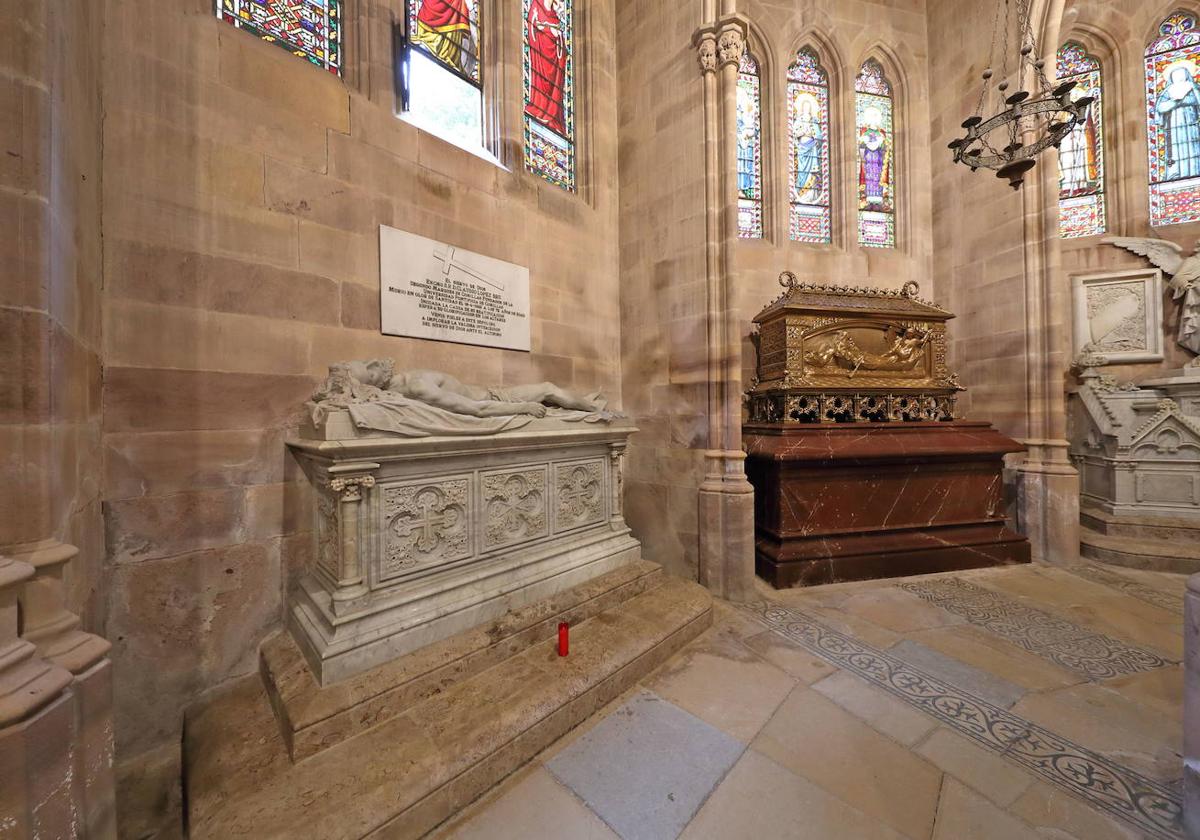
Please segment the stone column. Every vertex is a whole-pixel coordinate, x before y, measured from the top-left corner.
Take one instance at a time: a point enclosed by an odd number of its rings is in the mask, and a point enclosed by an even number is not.
[[[66,609],[64,579],[69,563],[79,554],[76,547],[51,539],[12,549],[14,560],[29,566],[34,573],[25,583],[19,599],[23,616],[22,639],[36,646],[38,654],[66,674],[70,684],[66,714],[72,718],[70,726],[63,733],[47,731],[44,736],[53,740],[70,735],[68,751],[72,783],[72,815],[81,821],[79,834],[90,837],[115,837],[111,663],[107,656],[111,646],[106,639],[80,630],[80,617]],[[29,766],[36,773],[38,764]]]
[[[365,536],[362,532],[360,509],[366,495],[375,484],[374,471],[380,467],[379,463],[359,462],[335,466],[329,469],[329,488],[339,501],[337,514],[339,559],[335,588],[332,594],[332,608],[335,614],[341,615],[356,611],[370,591],[366,582],[366,570],[361,551]]]
[[[737,234],[736,166],[735,132],[738,65],[744,53],[748,26],[726,3],[718,20],[698,30],[693,37],[704,82],[706,189],[706,246],[709,406],[705,478],[699,489],[699,581],[719,596],[738,601],[749,597],[753,590],[754,558],[753,490],[744,473],[744,453],[741,449],[741,347],[735,299],[736,279],[734,256]]]
[[[1200,838],[1200,573],[1188,578],[1185,599],[1184,634],[1185,638],[1184,725],[1183,752],[1184,756],[1183,801],[1185,834],[1189,838]]]
[[[16,837],[75,836],[74,804],[72,794],[74,723],[71,672],[39,657],[35,644],[19,637],[19,598],[23,588],[35,576],[35,569],[27,563],[0,556],[0,835]]]
[[[1045,154],[1022,189],[1023,231],[1025,259],[1024,287],[1027,321],[1026,330],[1028,438],[1023,441],[1029,449],[1025,461],[1018,465],[1017,522],[1030,541],[1034,561],[1067,565],[1079,561],[1079,476],[1070,460],[1066,438],[1067,418],[1066,376],[1070,362],[1070,291],[1067,283],[1060,282],[1059,240],[1057,226],[1058,177],[1051,155]],[[1047,68],[1053,67],[1064,0],[1036,0],[1031,9]],[[1027,67],[1025,89],[1035,90],[1032,74]],[[1034,138],[1028,132],[1022,141],[1031,143]]]
[[[610,444],[611,504],[610,525],[613,531],[627,531],[628,527],[623,517],[623,458],[627,445],[626,441],[615,441]]]

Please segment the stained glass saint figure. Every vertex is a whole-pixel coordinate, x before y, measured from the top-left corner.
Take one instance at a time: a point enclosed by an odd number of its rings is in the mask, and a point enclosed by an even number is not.
[[[862,66],[855,80],[856,133],[858,168],[858,241],[863,247],[895,248],[895,202],[894,197],[895,137],[892,90],[880,62],[869,58]]]
[[[761,107],[761,95],[758,63],[747,50],[740,61],[736,99],[736,138],[739,236],[746,238],[763,238]]]
[[[559,0],[530,0],[526,23],[531,76],[526,114],[560,135],[565,134],[564,84],[567,70],[567,53],[562,21],[558,13]]]
[[[1182,62],[1168,70],[1167,82],[1157,100],[1155,109],[1165,141],[1165,171],[1168,180],[1200,176],[1200,91],[1193,76],[1195,65],[1188,62]]]
[[[794,174],[796,195],[799,202],[807,204],[820,204],[822,185],[825,137],[822,128],[821,105],[814,94],[807,91],[797,90],[794,105],[795,113],[794,128],[795,134],[793,146],[795,158],[793,170]]]
[[[1200,34],[1195,16],[1179,11],[1160,23],[1158,38],[1146,50],[1147,129],[1150,176],[1150,219],[1152,225],[1169,225],[1200,220],[1200,85],[1196,82],[1200,68]]]
[[[478,0],[412,0],[419,3],[410,24],[411,29],[410,39],[444,64],[472,82],[478,83],[480,79],[479,67],[480,43]]]
[[[891,146],[882,111],[876,107],[868,107],[864,109],[858,138],[860,154],[859,183],[865,209],[885,209],[885,191],[890,178]]]

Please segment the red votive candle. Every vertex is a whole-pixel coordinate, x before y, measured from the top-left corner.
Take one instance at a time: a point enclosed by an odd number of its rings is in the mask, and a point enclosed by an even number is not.
[[[567,656],[569,651],[569,624],[566,622],[560,622],[558,626],[558,654],[561,658]]]

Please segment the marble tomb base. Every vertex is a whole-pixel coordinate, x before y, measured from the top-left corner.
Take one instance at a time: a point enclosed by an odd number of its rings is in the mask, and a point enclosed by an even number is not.
[[[1006,526],[1002,475],[1004,455],[1024,449],[982,421],[822,424],[749,424],[744,427],[747,476],[755,488],[756,572],[777,588],[1030,562],[1029,541]]]
[[[343,411],[333,411],[322,426],[302,429],[303,438],[288,442],[317,493],[314,560],[291,600],[289,623],[296,642],[322,685],[347,678],[641,558],[640,546],[623,519],[620,504],[620,460],[633,427],[628,421],[593,423],[540,419],[512,431],[487,435],[413,437],[355,432]]]

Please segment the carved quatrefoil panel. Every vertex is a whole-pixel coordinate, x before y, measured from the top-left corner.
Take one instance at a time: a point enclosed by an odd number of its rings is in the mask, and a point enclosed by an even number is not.
[[[470,484],[468,477],[451,477],[442,479],[386,486],[382,493],[384,537],[381,577],[393,577],[416,569],[461,560],[471,555],[470,529],[472,520]]]
[[[484,551],[526,541],[548,535],[547,486],[547,468],[542,466],[487,474],[482,477],[482,499],[485,519],[483,533]]]
[[[554,500],[555,518],[555,532],[561,532],[604,521],[606,513],[604,493],[604,462],[598,459],[593,461],[554,464],[555,496]]]

